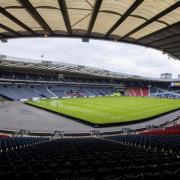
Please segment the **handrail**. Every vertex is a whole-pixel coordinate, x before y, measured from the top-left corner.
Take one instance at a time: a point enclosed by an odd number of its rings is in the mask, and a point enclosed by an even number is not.
[[[173,120],[167,121],[157,126],[153,126],[151,127],[147,126],[140,128],[133,129],[127,128],[121,129],[123,130],[105,131],[100,129],[96,129],[89,131],[63,131],[45,132],[36,131],[22,130],[16,130],[0,129],[0,133],[13,136],[21,136],[21,137],[25,136],[29,136],[34,137],[32,136],[45,137],[51,137],[52,139],[57,138],[76,137],[89,137],[94,136],[99,137],[117,135],[134,134],[138,134],[142,132],[144,132],[155,129],[162,128],[169,124],[176,124],[179,120],[180,122],[180,118],[178,115],[177,117],[172,119]]]

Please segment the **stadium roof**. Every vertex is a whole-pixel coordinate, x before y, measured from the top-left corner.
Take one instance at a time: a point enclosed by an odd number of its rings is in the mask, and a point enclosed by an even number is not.
[[[41,73],[47,72],[51,73],[60,74],[68,73],[73,74],[77,74],[90,76],[106,78],[109,78],[125,80],[136,80],[149,81],[170,82],[179,82],[180,80],[178,79],[170,79],[154,78],[129,74],[122,73],[110,71],[108,70],[97,68],[85,66],[72,64],[60,62],[50,61],[44,61],[21,58],[14,57],[2,55],[0,55],[0,69],[5,70],[5,69],[9,69],[10,71],[14,70],[18,70],[19,72],[23,70],[26,72],[33,72],[35,71]]]
[[[83,41],[87,41],[91,38],[117,41],[137,44],[161,50],[164,53],[166,53],[180,60],[180,0],[0,0],[0,40],[5,41],[9,38],[32,37],[81,37]]]

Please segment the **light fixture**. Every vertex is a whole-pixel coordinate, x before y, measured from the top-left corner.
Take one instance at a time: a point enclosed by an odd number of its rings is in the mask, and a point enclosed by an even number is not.
[[[48,36],[47,32],[45,32],[44,37],[47,38]]]
[[[85,37],[83,37],[82,40],[82,42],[89,42],[89,38]]]

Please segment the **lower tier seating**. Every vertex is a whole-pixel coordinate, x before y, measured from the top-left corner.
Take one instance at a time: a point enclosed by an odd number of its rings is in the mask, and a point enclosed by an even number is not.
[[[0,179],[29,180],[103,180],[149,180],[178,179],[180,176],[180,157],[178,153],[172,153],[168,152],[164,153],[160,151],[147,148],[130,145],[126,145],[115,142],[108,139],[103,140],[95,138],[68,138],[66,139],[62,139],[54,140],[10,151],[4,151],[0,153]],[[168,142],[172,140],[176,144],[179,139],[175,137],[175,140],[169,138]],[[161,141],[157,141],[157,144],[161,144]]]
[[[149,91],[148,88],[144,88],[134,87],[130,87],[132,88],[127,88],[127,94],[130,96],[148,96],[149,95]]]
[[[76,96],[80,97],[85,96],[98,96],[102,95],[103,96],[110,95],[116,91],[113,87],[100,87],[92,86],[94,87],[84,86],[82,87],[78,85],[64,85],[54,84],[43,85],[23,84],[19,85],[11,84],[0,84],[0,95],[9,99],[18,101],[19,100],[37,98],[46,98],[63,97],[67,97],[67,96],[71,97]]]
[[[164,129],[160,129],[152,130],[142,133],[142,134],[147,135],[154,135],[152,134],[156,135],[161,134],[174,135],[172,134],[180,135],[180,125],[176,125],[176,126],[169,127]]]
[[[153,97],[166,98],[172,98],[176,99],[180,98],[180,94],[177,90],[177,93],[176,91],[172,91],[164,89],[153,87],[151,88],[150,89],[150,94],[149,95]]]
[[[5,138],[10,137],[8,135],[0,134],[0,138]]]
[[[177,153],[180,153],[180,136],[178,135],[145,135],[139,134],[141,135],[135,135],[117,136],[112,136],[107,138],[109,139],[123,143],[128,144],[140,146],[142,146],[146,148],[157,149],[164,149],[165,151],[169,151],[171,150]]]
[[[16,137],[7,137],[3,136],[3,138],[0,138],[0,150],[1,152],[5,151],[9,151],[14,149],[18,149],[24,147],[30,146],[35,144],[42,143],[48,140],[47,138],[38,138],[22,137],[24,138]]]

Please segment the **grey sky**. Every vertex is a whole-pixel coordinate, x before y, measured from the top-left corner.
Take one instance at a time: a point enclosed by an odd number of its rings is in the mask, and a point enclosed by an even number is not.
[[[168,59],[168,56],[163,54],[159,51],[148,48],[122,43],[110,42],[104,41],[92,40],[88,43],[82,43],[81,39],[55,38],[38,38],[34,39],[32,38],[30,39],[13,39],[8,41],[8,43],[0,43],[0,54],[18,57],[22,57],[32,59],[50,60],[63,62],[77,64],[92,66],[115,71],[123,73],[133,74],[154,77],[159,77],[161,73],[167,72],[172,73],[174,78],[177,78],[177,74],[180,73],[180,61],[172,59],[173,58]],[[45,55],[42,59],[41,55]]]

